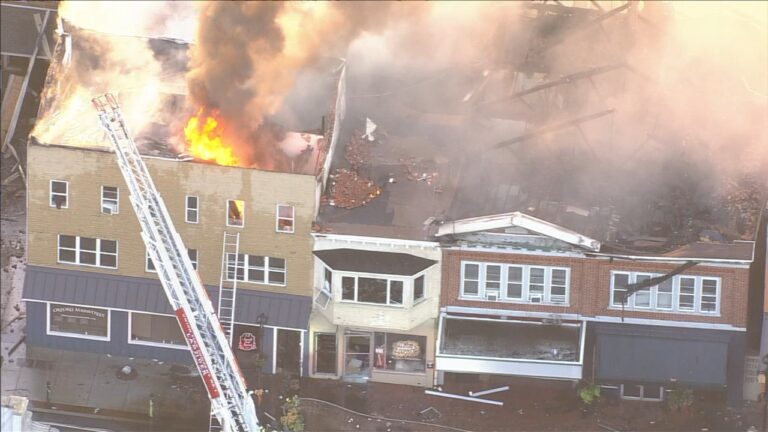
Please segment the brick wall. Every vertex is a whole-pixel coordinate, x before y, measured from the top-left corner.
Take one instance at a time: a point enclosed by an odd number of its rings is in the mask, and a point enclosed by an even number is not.
[[[541,312],[547,313],[578,314],[590,317],[599,315],[621,317],[621,310],[609,309],[610,295],[610,271],[640,271],[658,273],[666,273],[675,268],[674,264],[601,259],[471,251],[443,250],[443,274],[442,279],[441,306],[455,306]],[[461,260],[502,263],[570,267],[570,297],[568,306],[514,303],[459,299],[461,268]],[[626,310],[623,317],[646,319],[700,322],[723,324],[745,327],[747,318],[748,268],[719,267],[706,265],[698,265],[682,273],[686,275],[721,277],[720,316],[707,316],[682,313]]]

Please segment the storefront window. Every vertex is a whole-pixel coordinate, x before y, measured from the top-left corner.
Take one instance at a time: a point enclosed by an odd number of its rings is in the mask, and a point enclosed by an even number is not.
[[[131,312],[131,320],[130,333],[132,342],[145,342],[169,345],[188,346],[176,317],[162,315],[148,314]]]
[[[375,360],[374,365],[377,370],[386,370],[395,372],[414,373],[421,373],[425,372],[426,353],[426,336],[420,336],[390,333],[383,333],[377,332],[375,335],[375,349],[374,347]]]
[[[50,303],[49,306],[49,332],[60,333],[65,333],[103,338],[108,338],[109,334],[109,311],[105,309],[66,305]]]
[[[315,333],[315,373],[330,374],[337,374],[337,364],[336,359],[337,355],[336,340],[336,334],[327,334]]]

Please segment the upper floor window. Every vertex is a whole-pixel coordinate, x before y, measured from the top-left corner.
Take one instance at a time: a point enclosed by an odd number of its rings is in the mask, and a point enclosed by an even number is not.
[[[197,196],[186,196],[186,204],[185,221],[188,223],[199,223],[199,200]]]
[[[355,302],[394,305],[398,306],[403,305],[404,280],[355,276],[342,276],[341,280],[342,290],[342,300]]]
[[[413,302],[415,303],[425,298],[426,293],[425,292],[425,276],[421,275],[414,280],[413,291]]]
[[[462,262],[461,277],[461,290],[460,297],[491,300],[514,301],[536,303],[567,304],[569,300],[569,268],[563,268],[527,265],[471,262]]]
[[[59,209],[68,208],[68,182],[59,180],[50,180],[50,206]]]
[[[117,187],[109,186],[102,186],[101,191],[101,212],[105,214],[119,214],[119,191]]]
[[[720,278],[697,276],[681,276],[672,277],[657,285],[641,289],[626,297],[625,308],[640,310],[672,311],[702,313],[719,313]],[[630,272],[612,272],[611,291],[611,307],[621,307],[626,294],[628,285],[641,282],[661,275],[648,273]]]
[[[277,220],[276,222],[277,226],[276,228],[277,232],[290,233],[294,233],[294,207],[290,205],[286,205],[278,204],[277,207]]]
[[[238,254],[235,260],[235,254],[227,254],[226,268],[227,268],[226,276],[227,280],[233,280],[283,286],[286,284],[286,263],[285,259],[279,258],[242,254]]]
[[[226,225],[234,227],[244,227],[244,201],[240,200],[227,200],[227,221]]]
[[[118,250],[117,241],[85,237],[65,235],[58,235],[58,262],[65,263],[111,268],[117,268],[118,256]]]
[[[188,249],[188,256],[194,269],[197,270],[198,268],[198,253],[196,249]],[[150,256],[147,250],[146,255],[145,271],[150,272],[157,272],[156,266],[155,266],[153,261]]]

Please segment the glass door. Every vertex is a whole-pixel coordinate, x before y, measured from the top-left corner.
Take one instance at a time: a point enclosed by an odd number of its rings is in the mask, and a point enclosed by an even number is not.
[[[362,334],[345,334],[344,378],[346,380],[356,382],[365,382],[370,378],[371,370],[372,351],[371,334],[364,333]]]

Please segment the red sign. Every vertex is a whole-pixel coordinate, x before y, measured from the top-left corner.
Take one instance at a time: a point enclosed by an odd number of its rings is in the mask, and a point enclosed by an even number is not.
[[[220,394],[205,358],[200,348],[199,342],[196,338],[189,321],[183,309],[179,308],[175,312],[181,327],[189,346],[198,369],[208,390],[211,399],[219,398]]]
[[[257,347],[256,341],[256,337],[251,332],[245,332],[240,335],[239,339],[238,348],[243,351],[254,351]]]

